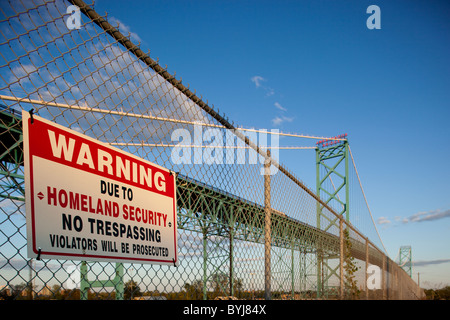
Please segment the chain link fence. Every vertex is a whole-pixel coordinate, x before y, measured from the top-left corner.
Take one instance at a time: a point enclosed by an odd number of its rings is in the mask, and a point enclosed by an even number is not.
[[[81,1],[1,1],[0,6],[0,122],[1,129],[0,158],[0,294],[2,299],[215,299],[232,296],[241,299],[419,299],[424,293],[404,271],[355,228],[340,217],[272,156],[268,156],[269,134],[242,131],[161,66],[133,42],[133,35],[122,34],[120,29],[95,12],[93,4],[86,4]],[[178,246],[180,261],[178,266],[60,260],[36,260],[27,258],[21,113],[23,109],[162,166],[177,173],[178,231]],[[370,289],[367,268],[373,264],[380,270],[378,287]],[[318,211],[334,224],[326,230],[318,225]],[[263,175],[268,160],[275,174]],[[216,147],[201,148],[201,143]]]

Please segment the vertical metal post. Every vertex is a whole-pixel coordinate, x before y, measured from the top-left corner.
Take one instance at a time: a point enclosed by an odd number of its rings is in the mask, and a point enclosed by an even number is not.
[[[349,222],[349,206],[350,202],[349,199],[349,151],[348,140],[344,142],[345,149],[344,154],[345,160],[345,180],[346,198],[345,207],[346,221]]]
[[[393,279],[390,278],[393,277],[393,270],[389,262],[389,258],[386,257],[386,298],[387,300],[391,299],[391,294],[393,294],[393,290],[391,293],[391,287],[390,283],[395,279],[391,278]]]
[[[231,225],[230,230],[230,246],[229,251],[230,249],[229,258],[229,269],[230,287],[230,296],[234,296],[233,269],[233,247],[234,233],[234,229]]]
[[[340,245],[340,299],[344,299],[344,250],[344,239],[343,224],[343,220],[341,217],[339,220]]]
[[[417,296],[420,300],[422,298],[420,284],[420,273],[418,273],[417,278],[418,276],[417,289]]]
[[[29,268],[29,279],[27,287],[27,291],[28,297],[29,300],[33,300],[34,292],[33,279],[32,275],[33,265],[33,259],[29,259],[27,263]]]
[[[203,300],[207,300],[207,228],[203,228]]]
[[[321,186],[320,179],[320,161],[319,148],[316,148],[316,193],[319,198],[320,198],[320,184]],[[317,220],[317,225],[316,225],[320,230],[320,220],[321,214],[320,209],[321,211],[321,206],[319,202],[317,200],[316,204],[317,212],[316,216]]]
[[[389,270],[386,270],[386,257],[383,253],[382,271],[382,299],[385,300],[387,299],[386,293],[388,284],[387,279],[388,274]]]
[[[90,286],[88,281],[87,278],[87,263],[86,261],[82,261],[81,263],[80,272],[80,299],[83,300],[88,300],[88,291]]]
[[[270,186],[271,182],[270,167],[270,150],[267,151],[267,156],[264,163],[264,186],[265,224],[264,228],[265,240],[265,299],[270,301],[271,297],[271,193]]]
[[[299,288],[300,298],[301,296],[303,285],[303,275],[302,277],[303,271],[302,265],[303,259],[303,254],[301,248],[299,248]]]
[[[116,274],[114,279],[113,279],[115,291],[116,291],[116,300],[123,300],[124,298],[124,288],[123,277],[124,271],[123,264],[121,263],[116,263],[116,267],[115,270]]]
[[[368,278],[368,274],[367,272],[369,265],[369,243],[368,238],[366,238],[365,253],[366,253],[365,258],[365,295],[367,300],[369,300],[369,289],[367,285]]]
[[[396,269],[394,266],[392,269],[392,272],[390,276],[392,279],[393,288],[391,292],[389,293],[388,294],[388,299],[396,300],[396,293],[398,288],[396,286]]]
[[[397,290],[396,291],[396,296],[394,296],[394,299],[399,300],[401,299],[401,295],[400,297],[401,292],[401,288],[399,278],[399,268],[395,268],[395,286]]]
[[[302,252],[300,252],[300,291],[304,292],[305,290],[306,292],[307,282],[307,253],[306,249]]]
[[[291,295],[292,295],[291,299],[295,299],[295,287],[294,270],[294,241],[291,241]]]
[[[317,248],[316,258],[317,260],[317,298],[321,297],[322,278],[321,277],[322,263],[322,259],[321,252],[320,248]],[[319,198],[321,196],[320,191],[321,187],[320,178],[320,161],[319,148],[316,148],[316,193]],[[317,200],[316,204],[317,214],[316,212],[317,222],[317,228],[320,229],[321,227],[320,218],[321,220],[321,205]]]

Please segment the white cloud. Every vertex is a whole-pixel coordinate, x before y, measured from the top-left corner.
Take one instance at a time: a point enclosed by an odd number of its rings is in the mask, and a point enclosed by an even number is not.
[[[266,98],[275,94],[275,90],[273,88],[265,86],[261,83],[268,81],[266,79],[261,76],[256,75],[251,78],[251,80],[255,85],[256,88],[262,88],[265,93]],[[272,123],[274,126],[278,126],[285,122],[291,122],[295,119],[293,117],[281,116],[276,116],[276,117],[272,119]],[[283,107],[278,101],[274,102],[274,106],[279,110],[286,112],[287,108]]]
[[[292,122],[294,118],[293,117],[289,117],[281,116],[283,117],[276,116],[276,117],[272,119],[272,124],[275,126],[281,125],[284,122]]]
[[[273,119],[272,120],[273,125],[279,125],[283,122],[281,118],[280,117],[276,117]]]
[[[385,224],[389,224],[392,222],[385,217],[381,217],[377,219],[377,224],[381,224],[379,225]]]
[[[110,17],[108,22],[112,25],[112,26],[117,27],[117,23],[119,26],[119,30],[124,36],[128,36],[129,33],[129,35],[131,40],[138,41],[136,42],[140,42],[142,41],[138,34],[131,32],[131,31],[130,27],[118,19],[114,17]]]
[[[259,76],[255,76],[251,78],[251,81],[255,83],[256,88],[260,87],[261,86],[261,82],[266,81],[263,77]]]
[[[438,210],[423,211],[415,213],[408,217],[403,217],[397,216],[394,218],[394,222],[403,224],[416,223],[428,221],[432,221],[450,217],[450,209],[444,211],[437,209]],[[377,224],[389,226],[388,225],[392,222],[385,217],[381,217],[377,220]]]
[[[275,94],[275,90],[273,88],[265,86],[263,86],[262,82],[268,81],[266,79],[260,76],[253,76],[251,79],[251,80],[255,85],[256,88],[260,88],[260,87],[266,92],[265,96],[267,97],[271,96]]]
[[[422,266],[434,265],[436,264],[449,263],[450,261],[450,259],[439,259],[437,260],[414,261],[413,263],[413,266],[417,267]]]
[[[268,97],[274,95],[275,93],[274,89],[270,88],[265,88],[266,92],[266,96]]]
[[[276,108],[283,111],[287,111],[287,109],[283,107],[280,103],[276,102],[274,104]]]
[[[442,211],[438,209],[439,210],[434,210],[422,212],[417,212],[419,213],[414,214],[409,217],[402,220],[403,223],[416,222],[420,222],[438,220],[443,218],[450,217],[450,209],[448,210]]]

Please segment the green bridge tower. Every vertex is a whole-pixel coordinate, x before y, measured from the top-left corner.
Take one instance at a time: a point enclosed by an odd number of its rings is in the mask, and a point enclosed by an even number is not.
[[[412,276],[412,251],[411,246],[401,246],[399,250],[399,265],[411,278]]]
[[[335,210],[339,215],[344,217],[346,221],[349,221],[349,151],[347,138],[347,134],[343,134],[336,137],[317,142],[316,155],[316,190],[317,194],[327,205]],[[339,256],[335,255],[325,255],[319,246],[317,250],[317,297],[326,297],[334,290],[330,283],[330,279],[334,277],[339,278]],[[327,213],[326,215],[324,206],[317,202],[317,228],[327,232],[333,232],[333,230],[339,230],[339,219]]]

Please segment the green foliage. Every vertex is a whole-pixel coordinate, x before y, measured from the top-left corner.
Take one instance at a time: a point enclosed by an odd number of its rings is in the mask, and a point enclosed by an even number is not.
[[[344,236],[344,284],[345,288],[344,293],[345,294],[344,299],[359,299],[360,294],[361,292],[358,287],[357,282],[355,278],[355,275],[359,268],[355,263],[354,258],[351,253],[352,245],[348,229],[343,230]]]
[[[186,283],[185,282],[184,289],[186,293],[186,298],[188,299],[199,300],[203,299],[203,281],[201,280],[197,280],[192,283],[192,284]]]
[[[429,300],[450,300],[450,286],[446,286],[446,287],[439,289],[427,289],[423,291],[425,291],[426,299]]]
[[[230,280],[229,275],[224,273],[218,272],[210,276],[209,280],[206,284],[206,299],[213,299],[220,296],[225,296],[230,294]],[[204,286],[202,280],[196,280],[191,284],[186,282],[183,287],[186,294],[186,299],[200,300],[204,298]],[[243,283],[241,279],[233,279],[233,288],[234,296],[239,296],[241,292],[243,287]]]
[[[125,283],[124,292],[124,298],[125,300],[129,300],[134,298],[137,297],[142,296],[142,294],[140,288],[135,281],[131,280]]]

